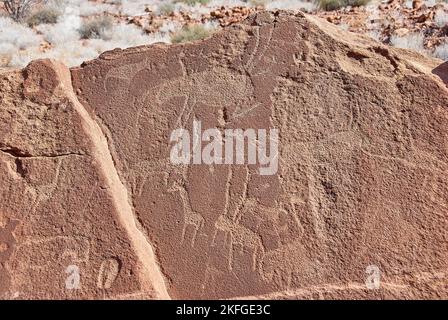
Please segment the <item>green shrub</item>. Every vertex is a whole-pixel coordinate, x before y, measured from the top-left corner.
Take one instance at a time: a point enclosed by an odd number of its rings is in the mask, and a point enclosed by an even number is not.
[[[102,17],[97,17],[83,22],[82,27],[78,30],[82,39],[102,39],[107,40],[107,32],[111,29],[113,25],[113,21],[111,17],[107,16],[100,16]]]
[[[183,27],[182,29],[171,36],[171,39],[172,43],[180,43],[189,42],[206,38],[211,34],[211,31],[206,28],[202,25],[191,25],[189,26]]]
[[[27,20],[27,24],[31,27],[33,27],[42,24],[56,24],[60,15],[60,12],[54,8],[50,7],[43,7],[43,8],[33,13],[29,16]]]

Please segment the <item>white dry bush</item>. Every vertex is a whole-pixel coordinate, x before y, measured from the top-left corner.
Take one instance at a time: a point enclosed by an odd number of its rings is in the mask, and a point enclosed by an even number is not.
[[[118,12],[116,6],[109,4],[95,2],[83,0],[56,0],[59,4],[59,6],[69,10],[78,12],[81,17],[87,17],[95,15],[99,15],[105,12],[114,13]]]
[[[248,6],[248,2],[247,1],[235,0],[211,0],[207,5],[207,7],[215,8],[219,8],[223,6],[230,8],[232,7],[241,6]]]
[[[60,60],[69,66],[75,66],[80,64],[84,61],[93,59],[103,52],[117,48],[125,48],[151,44],[155,42],[169,42],[169,37],[158,33],[150,35],[144,34],[141,29],[133,25],[125,24],[116,24],[111,29],[106,31],[105,38],[108,40],[100,39],[90,39],[86,40],[82,43],[79,41],[75,41],[69,42],[64,45],[60,45],[46,54],[47,56]]]
[[[31,61],[41,57],[40,55],[41,53],[38,47],[30,47],[25,50],[17,51],[11,57],[11,59],[8,66],[11,67],[23,67],[27,65]]]
[[[16,50],[14,46],[10,43],[4,43],[0,42],[0,68],[10,66],[12,58],[16,52]]]
[[[411,33],[404,36],[401,36],[393,35],[390,40],[391,45],[401,48],[413,50],[421,53],[425,53],[424,44],[424,36],[420,33]]]
[[[382,36],[380,31],[376,30],[372,30],[370,31],[369,31],[368,35],[372,38],[377,41],[382,42]]]
[[[169,15],[174,12],[174,5],[172,2],[168,1],[168,2],[163,3],[158,6],[157,9],[157,13],[160,15]]]
[[[134,25],[119,23],[121,24],[114,25],[112,29],[107,32],[109,32],[108,37],[109,41],[107,41],[109,49],[118,48],[125,48],[134,46],[145,45],[150,44],[156,42],[167,42],[168,38],[158,33],[149,35],[145,34],[141,29]]]
[[[167,26],[167,31],[148,35],[135,25],[120,23],[113,24],[111,28],[104,31],[104,39],[92,39],[80,40],[80,35],[78,31],[87,17],[82,18],[83,11],[64,1],[60,0],[58,7],[62,13],[56,24],[42,24],[35,27],[39,35],[27,26],[17,23],[8,17],[0,17],[0,66],[23,67],[32,60],[40,58],[51,58],[59,60],[69,66],[75,66],[80,64],[84,61],[93,59],[103,52],[116,48],[124,48],[150,44],[156,42],[170,42],[169,33],[174,26]],[[40,43],[45,40],[53,46],[47,52],[42,52],[39,48]]]
[[[316,2],[311,1],[289,0],[277,0],[279,1],[274,1],[268,2],[265,6],[267,10],[273,10],[277,9],[286,10],[301,10],[309,12],[311,12],[317,9],[317,7]]]
[[[437,47],[436,48],[432,54],[437,58],[447,61],[448,59],[448,42],[442,44]]]
[[[251,6],[256,7],[264,7],[271,1],[269,0],[249,0],[247,1]]]
[[[412,6],[413,1],[411,0],[406,0],[404,3],[404,7],[408,9],[412,9],[412,8],[413,4]]]
[[[159,29],[159,32],[163,34],[169,34],[174,33],[178,31],[182,28],[182,23],[176,21],[172,21],[168,20],[166,21],[164,21],[162,25]]]
[[[431,7],[435,6],[438,2],[442,2],[439,0],[425,0],[425,4],[427,7]]]
[[[448,24],[448,13],[443,10],[437,10],[434,19],[434,21],[438,27],[443,27]]]
[[[27,27],[14,21],[10,18],[0,16],[0,43],[4,44],[7,43],[11,44],[18,50],[22,50],[32,46],[39,45],[41,38],[37,34]]]
[[[24,63],[19,63],[15,57],[19,55],[27,55],[27,51],[34,47],[34,48],[38,47],[42,37],[39,36],[27,27],[14,21],[8,17],[0,16],[0,67],[12,66],[22,66],[30,61],[32,59],[23,59]]]
[[[3,4],[4,9],[6,12],[13,20],[17,21],[21,21],[30,13],[34,6],[41,3],[45,3],[45,1],[43,0],[0,0]]]
[[[80,39],[80,36],[78,31],[81,26],[82,22],[81,18],[76,11],[71,9],[67,8],[62,16],[59,18],[57,23],[53,25],[46,24],[37,26],[36,29],[43,34],[44,39],[50,43],[54,45],[62,45],[68,42],[76,41]]]
[[[152,1],[132,0],[122,0],[118,10],[124,14],[130,16],[135,16],[144,15],[145,13],[145,7],[150,6],[154,8],[154,12],[155,11],[156,7],[153,7],[156,1]]]
[[[98,52],[92,46],[84,45],[79,41],[70,41],[72,42],[67,42],[63,45],[60,45],[45,53],[40,53],[40,58],[50,58],[58,60],[70,67],[79,65],[86,60],[90,60],[98,56]]]

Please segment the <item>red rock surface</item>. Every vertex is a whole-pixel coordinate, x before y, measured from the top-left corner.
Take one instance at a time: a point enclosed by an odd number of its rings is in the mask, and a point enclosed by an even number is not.
[[[35,61],[22,72],[15,72],[2,75],[0,94],[1,107],[0,162],[1,190],[0,217],[0,293],[2,298],[50,299],[77,298],[163,297],[164,289],[156,291],[160,275],[152,255],[152,249],[136,226],[127,194],[118,178],[103,134],[73,93],[69,69],[52,61]],[[67,268],[73,265],[79,269],[80,283],[79,290],[67,290],[65,283],[71,273],[67,274]]]
[[[205,40],[183,45],[158,45],[108,52],[78,68],[70,70],[52,61],[36,61],[24,70],[0,75],[0,131],[0,295],[4,298],[227,298],[246,297],[284,299],[305,298],[448,298],[448,228],[447,149],[448,89],[441,79],[446,79],[446,68],[440,62],[408,51],[392,49],[363,36],[346,33],[320,19],[302,14],[262,12]],[[170,133],[181,126],[191,130],[193,119],[200,119],[207,128],[280,129],[279,169],[276,175],[260,176],[256,165],[174,165],[170,163]],[[81,289],[66,290],[66,269],[70,264],[80,267]],[[381,272],[380,289],[366,288],[366,266],[376,265]]]

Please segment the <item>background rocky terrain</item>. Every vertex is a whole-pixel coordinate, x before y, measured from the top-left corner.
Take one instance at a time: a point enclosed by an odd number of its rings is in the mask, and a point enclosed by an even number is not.
[[[382,42],[393,46],[412,49],[421,53],[443,59],[448,59],[448,45],[446,41],[448,16],[447,3],[442,1],[368,0],[243,0],[120,0],[25,0],[38,3],[15,22],[1,7],[2,1],[0,1],[0,45],[0,68],[23,67],[33,59],[42,58],[55,58],[70,66],[76,66],[87,60],[93,59],[103,52],[117,47],[123,48],[160,42],[182,42],[205,37],[223,26],[243,20],[252,12],[264,9],[280,9],[301,10],[323,18],[337,25],[342,29],[369,35]]]
[[[240,24],[233,24],[201,41],[173,45],[159,44],[103,53],[99,58],[72,69],[52,60],[36,60],[25,68],[0,74],[0,298],[4,299],[102,299],[157,298],[161,299],[260,298],[286,299],[305,298],[411,299],[448,298],[448,127],[448,63],[410,51],[390,47],[362,35],[347,32],[314,15],[279,11],[254,13]],[[193,119],[201,119],[205,128],[230,129],[279,129],[279,169],[274,175],[260,175],[256,164],[176,165],[170,162],[170,133],[180,127],[192,131]],[[376,271],[376,282],[368,280]]]

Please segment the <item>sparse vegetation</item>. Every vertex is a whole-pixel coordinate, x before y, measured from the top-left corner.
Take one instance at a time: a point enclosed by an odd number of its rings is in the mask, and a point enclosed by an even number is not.
[[[336,10],[344,6],[344,4],[345,0],[317,0],[318,7],[321,9],[328,11]]]
[[[424,35],[420,33],[411,33],[404,36],[401,36],[393,35],[390,40],[390,44],[396,47],[413,50],[422,53],[424,53],[425,49],[424,48]]]
[[[244,19],[247,12],[256,11],[255,6],[262,6],[267,10],[300,10],[309,12],[335,23],[341,28],[374,35],[378,41],[395,46],[412,49],[447,60],[448,44],[434,39],[444,39],[448,22],[448,5],[440,0],[426,2],[428,9],[427,28],[420,22],[416,24],[413,14],[409,9],[412,5],[409,1],[400,3],[399,7],[382,9],[379,1],[364,10],[356,10],[352,13],[347,10],[344,14],[323,11],[337,9],[348,6],[359,6],[368,4],[369,0],[165,0],[104,0],[100,1],[76,0],[0,0],[0,64],[5,65],[22,67],[33,59],[48,57],[58,59],[71,66],[96,57],[99,53],[116,48],[124,48],[157,42],[176,43],[193,41],[208,37],[215,29]],[[158,16],[154,16],[151,22],[144,17],[148,11],[156,12]],[[219,15],[210,17],[213,11],[220,11],[224,16]],[[398,19],[388,19],[386,15],[393,16],[396,12]],[[240,5],[244,10],[232,10]],[[182,28],[187,23],[190,27]]]
[[[79,30],[80,35],[82,39],[100,39],[107,40],[108,36],[107,33],[111,30],[113,26],[113,22],[111,17],[107,16],[100,16],[102,17],[97,17],[93,19],[88,20],[84,22]]]
[[[203,26],[201,25],[190,25],[183,28],[179,31],[172,35],[171,39],[172,43],[180,43],[189,42],[206,38],[210,35],[211,35],[211,31]]]
[[[175,0],[175,3],[179,3],[180,2],[184,3],[188,5],[193,5],[200,4],[204,5],[210,2],[210,0]]]
[[[268,0],[249,0],[249,3],[253,6],[262,7],[264,7],[270,2],[272,1]]]
[[[268,10],[300,10],[306,12],[311,12],[315,10],[317,5],[314,1],[302,0],[270,0],[265,4],[265,8]]]
[[[442,10],[438,10],[440,11],[437,11],[435,16],[434,19],[435,22],[437,26],[441,28],[448,24],[448,13]]]
[[[346,3],[347,1],[347,6],[351,6],[356,7],[363,6],[367,5],[370,1],[371,0],[347,0]]]
[[[169,15],[174,12],[174,7],[173,3],[169,2],[168,2],[160,5],[158,9],[160,14],[165,15]]]
[[[318,7],[324,10],[329,11],[336,10],[343,7],[351,6],[355,7],[362,6],[367,4],[371,1],[369,0],[316,0]]]
[[[33,27],[42,24],[56,24],[60,15],[60,12],[56,9],[52,7],[44,7],[30,15],[27,19],[27,24],[31,27]]]
[[[434,56],[445,61],[447,61],[448,59],[448,42],[444,42],[446,43],[443,43],[437,47],[436,48],[433,53]]]
[[[7,13],[13,20],[18,21],[22,21],[31,11],[34,6],[40,3],[46,2],[43,0],[1,0]]]

